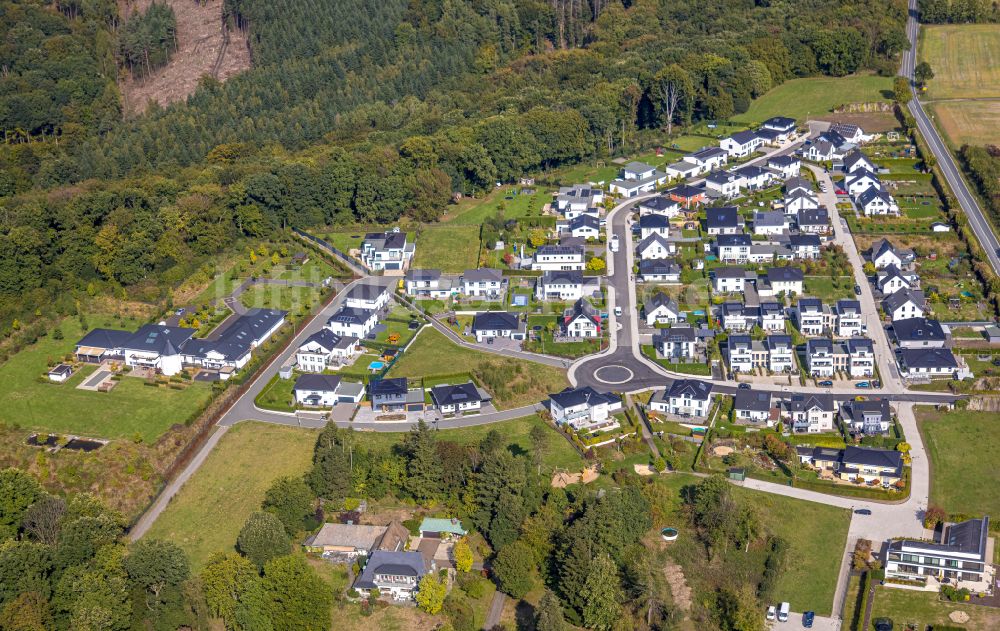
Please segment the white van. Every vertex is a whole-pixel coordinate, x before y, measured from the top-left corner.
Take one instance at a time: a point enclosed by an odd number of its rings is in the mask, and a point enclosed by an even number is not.
[[[788,619],[790,611],[790,605],[787,601],[781,603],[778,611],[777,618],[779,622],[786,622]]]
[[[619,239],[618,235],[613,235],[610,240],[610,249],[612,253],[617,253],[619,250]]]

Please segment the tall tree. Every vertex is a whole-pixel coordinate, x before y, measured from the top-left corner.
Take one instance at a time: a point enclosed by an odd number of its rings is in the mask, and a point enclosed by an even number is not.
[[[654,91],[668,135],[672,135],[672,128],[677,116],[683,113],[683,117],[686,121],[690,116],[694,93],[694,86],[690,74],[678,64],[670,64],[657,73],[653,81]]]
[[[582,613],[584,622],[588,628],[600,631],[610,631],[622,615],[620,582],[616,566],[609,556],[604,553],[595,558],[591,566],[591,571],[583,587],[582,596],[584,604]]]
[[[161,605],[161,596],[164,589],[169,586],[177,587],[189,577],[190,571],[187,559],[183,551],[173,542],[150,539],[142,539],[132,546],[124,561],[124,567],[131,581],[146,591],[146,606],[153,612]]]
[[[293,536],[302,529],[306,518],[313,512],[314,498],[313,493],[300,477],[282,477],[275,480],[266,492],[262,505],[263,510],[274,515],[280,520],[289,536]]]
[[[501,590],[516,599],[522,598],[533,586],[532,572],[534,565],[531,551],[526,545],[519,541],[515,541],[499,550],[492,563],[492,569]]]
[[[562,606],[558,598],[553,592],[547,590],[542,597],[536,610],[535,623],[535,627],[536,631],[565,631],[567,627]]]
[[[427,501],[438,497],[441,492],[441,474],[436,452],[436,439],[427,424],[421,419],[416,426],[408,434],[405,443],[405,449],[407,456],[407,489],[418,501]]]
[[[0,541],[16,536],[20,527],[25,514],[31,505],[43,496],[43,490],[36,480],[29,474],[13,467],[0,471]]]
[[[268,561],[264,567],[261,586],[266,608],[274,628],[291,631],[323,631],[330,628],[332,600],[330,588],[302,556],[283,556]]]
[[[211,558],[201,572],[200,576],[207,605],[212,616],[222,619],[230,630],[237,627],[237,614],[244,602],[245,597],[255,587],[259,580],[258,570],[250,560],[236,554],[223,554],[219,553]]]
[[[433,615],[439,613],[444,605],[445,597],[447,593],[447,586],[435,573],[429,573],[424,575],[419,583],[416,597],[416,601],[419,608],[425,612]]]
[[[237,549],[259,568],[263,568],[266,563],[272,559],[289,554],[291,550],[291,545],[283,525],[277,517],[270,513],[257,512],[250,515],[239,533],[237,540]]]

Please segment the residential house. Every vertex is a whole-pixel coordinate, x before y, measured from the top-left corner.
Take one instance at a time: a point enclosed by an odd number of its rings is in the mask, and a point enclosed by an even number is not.
[[[639,274],[641,282],[655,282],[676,283],[680,282],[681,268],[673,259],[654,260],[644,259],[639,262]]]
[[[296,352],[296,365],[300,371],[318,373],[344,362],[358,352],[358,338],[338,336],[329,329],[325,327],[309,336]]]
[[[662,215],[671,218],[680,213],[680,204],[675,201],[663,196],[657,196],[641,201],[638,206],[640,216],[649,214]]]
[[[444,299],[450,297],[454,290],[450,279],[442,277],[441,271],[437,269],[416,269],[410,268],[404,278],[404,288],[407,295],[416,298]]]
[[[990,524],[988,515],[944,526],[939,540],[932,542],[920,539],[892,539],[887,542],[885,577],[892,580],[915,581],[933,586],[946,581],[953,587],[962,588],[969,584],[970,590],[978,593],[991,583],[990,569],[993,563],[990,541]]]
[[[572,219],[582,214],[598,215],[598,208],[604,203],[604,194],[602,190],[588,185],[575,185],[577,186],[561,187],[555,197],[556,208],[567,220]]]
[[[826,140],[818,139],[809,144],[803,149],[802,154],[804,158],[813,162],[829,162],[842,155],[832,143]]]
[[[726,165],[728,161],[729,155],[727,151],[719,147],[705,147],[687,156],[684,159],[696,163],[700,168],[700,173],[707,173],[713,170],[718,169]]]
[[[373,271],[401,271],[406,269],[415,252],[415,245],[407,240],[407,235],[398,228],[382,233],[366,233],[360,249],[361,260],[367,268]]]
[[[761,126],[761,130],[769,130],[777,132],[781,135],[781,142],[790,139],[796,135],[796,121],[792,118],[780,116],[776,116],[768,119],[763,122]]]
[[[891,294],[902,289],[917,289],[918,276],[911,272],[904,273],[894,265],[890,265],[877,271],[875,283],[877,288],[885,295]]]
[[[640,260],[651,260],[666,259],[676,253],[676,243],[669,241],[661,234],[657,233],[653,233],[639,241],[636,252]]]
[[[851,378],[867,378],[874,377],[875,373],[875,361],[874,350],[872,340],[864,337],[849,338],[846,343],[849,356],[848,365],[848,373]]]
[[[269,338],[285,323],[286,311],[256,308],[248,311],[229,324],[216,339],[192,338],[179,347],[182,353],[182,364],[218,371],[220,379],[224,380],[240,369],[250,361],[252,351]]]
[[[711,406],[712,384],[704,381],[692,379],[675,379],[669,389],[659,391],[650,399],[650,410],[682,417],[691,417],[699,419],[707,418]]]
[[[809,180],[800,176],[796,176],[788,179],[784,184],[784,188],[786,196],[799,192],[814,194],[813,183]]]
[[[369,335],[378,322],[378,312],[371,310],[352,307],[344,305],[327,320],[326,328],[336,335],[343,337],[351,337],[362,339]]]
[[[736,392],[733,409],[736,422],[764,423],[769,427],[773,425],[772,414],[771,393],[767,391],[761,391],[750,389],[740,389]]]
[[[123,358],[125,365],[134,368],[155,369],[164,375],[171,376],[181,372],[184,362],[182,349],[192,338],[196,330],[192,328],[174,327],[155,324],[148,324],[141,327],[123,343],[119,353]],[[81,346],[78,342],[78,355]]]
[[[518,314],[504,311],[487,311],[478,313],[473,317],[472,332],[480,343],[491,338],[501,337],[524,341],[526,329],[525,322]]]
[[[731,235],[742,234],[744,231],[744,223],[742,217],[739,215],[737,207],[731,206],[724,207],[710,208],[706,209],[706,227],[708,235]]]
[[[921,317],[894,320],[891,326],[892,336],[897,345],[902,348],[944,348],[947,341],[947,336],[942,326],[938,320]]]
[[[856,203],[866,216],[883,215],[899,215],[899,208],[894,198],[887,192],[871,187],[866,190],[856,198]]]
[[[597,216],[588,214],[581,214],[570,220],[562,220],[557,222],[556,227],[557,232],[561,235],[568,235],[572,237],[587,240],[591,240],[599,238],[600,234],[601,222]]]
[[[388,303],[390,299],[390,292],[389,288],[371,283],[362,282],[352,287],[346,294],[344,304],[349,307],[377,311],[385,307]]]
[[[813,377],[824,378],[832,377],[838,372],[848,373],[850,352],[845,344],[826,338],[815,338],[807,340],[807,350],[806,354],[808,374]]]
[[[664,169],[667,176],[670,180],[675,180],[691,178],[696,176],[702,172],[702,167],[698,164],[689,160],[686,156],[684,159],[668,165]]]
[[[494,268],[465,269],[461,277],[462,292],[465,296],[495,299],[499,297],[503,290],[504,280],[502,271]]]
[[[592,283],[586,283],[582,272],[577,270],[570,271],[547,271],[537,278],[535,290],[536,299],[543,300],[575,301],[583,296],[585,286],[593,287]]]
[[[725,302],[720,307],[722,326],[727,331],[736,332],[749,331],[759,320],[759,307],[753,307],[737,302]]]
[[[801,167],[801,160],[795,156],[789,155],[781,155],[768,158],[767,167],[778,173],[782,179],[788,179],[799,175]]]
[[[724,138],[720,141],[720,148],[726,151],[731,158],[738,158],[750,156],[753,153],[763,144],[763,140],[754,131],[742,131],[735,133],[728,137]]]
[[[865,169],[859,169],[846,175],[844,181],[844,190],[851,196],[855,198],[871,188],[878,190],[882,190],[882,185],[880,180],[876,174]]]
[[[648,214],[640,217],[638,224],[640,232],[640,238],[644,239],[654,234],[657,234],[665,238],[669,236],[670,223],[669,218],[664,215],[654,214]]]
[[[741,178],[744,182],[743,186],[751,191],[760,190],[768,187],[772,182],[774,178],[773,172],[768,169],[753,165],[746,165],[737,168],[733,171],[738,178]]]
[[[790,336],[776,334],[767,336],[763,342],[768,354],[768,360],[767,369],[773,373],[792,373],[796,365],[794,345]]]
[[[692,205],[704,203],[706,199],[706,190],[701,187],[697,187],[686,185],[680,185],[666,191],[670,199],[677,202],[686,208],[690,208]]]
[[[832,396],[828,394],[793,394],[786,404],[785,415],[790,422],[794,431],[799,432],[816,433],[834,430],[834,419],[837,409]]]
[[[885,297],[882,302],[882,309],[888,316],[892,322],[914,318],[921,318],[925,316],[925,299],[922,292],[912,290],[907,288],[903,288]]]
[[[835,334],[839,337],[851,337],[860,336],[864,332],[863,317],[860,302],[856,300],[842,299],[836,302],[833,309],[833,312],[836,318],[836,329]]]
[[[802,210],[798,212],[796,223],[800,232],[808,234],[817,234],[822,235],[829,234],[831,230],[829,215],[828,211],[824,208],[816,208]]]
[[[376,550],[398,551],[404,550],[409,539],[409,532],[400,522],[395,520],[387,526],[366,525],[358,524],[325,523],[319,532],[305,539],[302,546],[309,552],[321,554],[325,557],[329,555],[342,556],[351,559],[367,555]]]
[[[858,401],[854,400],[847,401],[843,404],[840,411],[842,420],[845,425],[852,434],[877,435],[887,434],[892,424],[892,416],[888,400],[884,399]]]
[[[410,400],[408,379],[404,378],[374,378],[369,381],[368,388],[368,393],[372,409],[379,412],[406,412]],[[424,399],[421,392],[421,401]]]
[[[799,330],[803,335],[813,337],[823,335],[834,328],[835,316],[828,306],[824,304],[820,299],[808,297],[800,297],[794,310]]]
[[[767,269],[762,283],[758,283],[758,293],[762,296],[773,297],[783,293],[787,296],[791,294],[801,294],[803,290],[804,275],[801,269],[796,267],[773,267]]]
[[[418,533],[421,538],[428,539],[445,539],[463,537],[469,534],[459,519],[455,518],[442,517],[438,518],[430,517],[424,517],[418,528]]]
[[[610,192],[626,197],[633,197],[654,191],[656,186],[665,184],[667,178],[667,174],[647,164],[639,162],[630,162],[622,168],[619,179],[614,180],[609,187]]]
[[[842,169],[845,173],[853,173],[859,170],[865,170],[873,173],[877,172],[877,166],[859,150],[855,150],[846,155],[843,160]]]
[[[768,363],[768,349],[762,341],[753,339],[748,335],[730,335],[727,341],[727,351],[730,369],[734,373],[750,373],[758,369],[767,369]]]
[[[913,250],[897,248],[892,242],[886,239],[880,239],[873,243],[869,253],[869,257],[876,269],[883,269],[892,266],[900,269],[910,264],[914,261],[915,257]]]
[[[397,601],[404,601],[413,598],[424,575],[428,572],[423,554],[419,551],[389,551],[377,550],[372,553],[354,585],[354,589],[364,598],[375,589],[380,596],[388,596]]]
[[[953,378],[960,370],[960,366],[955,356],[950,349],[939,347],[931,347],[927,348],[896,348],[897,361],[901,374],[909,378]]]
[[[565,270],[583,270],[585,265],[585,251],[583,246],[557,245],[544,245],[537,249],[531,263],[531,269],[538,271]]]
[[[440,413],[444,415],[461,414],[466,414],[480,411],[483,404],[490,402],[490,396],[484,391],[476,387],[475,383],[469,382],[452,385],[444,384],[435,386],[430,389],[430,396],[433,403]]]
[[[695,358],[697,346],[697,336],[693,326],[683,325],[660,330],[653,336],[653,345],[659,353],[660,357],[680,361],[689,361]]]
[[[830,127],[827,133],[835,133],[842,137],[846,144],[859,145],[867,139],[862,128],[854,124],[835,122]]]
[[[652,326],[655,324],[673,324],[679,321],[681,317],[681,312],[676,301],[668,297],[663,292],[656,292],[644,305],[644,317],[648,326]]]
[[[812,234],[794,234],[789,237],[789,246],[795,258],[815,260],[820,258],[820,239],[818,235]]]
[[[794,192],[786,194],[783,200],[784,212],[791,215],[797,215],[806,210],[818,209],[820,206],[818,197],[813,191],[797,189]]]
[[[704,186],[706,191],[711,191],[717,194],[716,197],[729,198],[733,198],[739,195],[741,189],[745,184],[745,180],[736,174],[725,171],[719,170],[707,175],[704,180]]]
[[[716,244],[717,248],[717,254],[720,261],[724,262],[747,263],[752,242],[750,235],[742,234],[720,234],[717,238]]]
[[[839,478],[846,481],[858,481],[866,483],[880,483],[886,487],[896,484],[903,478],[903,470],[902,455],[899,451],[849,446],[844,449],[836,471]]]
[[[775,301],[762,301],[759,306],[759,315],[760,319],[759,323],[762,329],[766,332],[783,332],[786,328],[785,324],[786,320],[784,307]]]
[[[74,353],[77,361],[81,362],[99,364],[108,360],[123,361],[122,349],[127,342],[135,333],[122,330],[98,328],[90,331],[76,343]]]
[[[621,425],[611,414],[622,409],[621,399],[613,394],[599,392],[588,386],[580,388],[567,388],[558,393],[549,396],[549,410],[555,423],[569,425],[574,431],[582,431],[593,434],[617,430]]]
[[[561,323],[561,334],[566,337],[575,338],[600,338],[602,329],[602,320],[600,314],[587,298],[579,298],[572,307],[565,309]]]
[[[364,388],[362,384],[343,381],[339,375],[317,374],[302,374],[297,378],[292,390],[297,406],[329,408],[341,403],[358,403],[362,400],[364,393]]]
[[[754,281],[756,278],[756,274],[742,267],[720,267],[710,271],[709,275],[711,279],[713,291],[717,293],[726,293],[743,292],[747,281]]]
[[[790,221],[783,211],[758,211],[754,213],[753,226],[753,233],[756,235],[780,235],[789,231],[790,227]]]
[[[755,134],[762,140],[762,145],[769,146],[779,146],[782,141],[782,134],[774,130],[760,128],[755,131]]]

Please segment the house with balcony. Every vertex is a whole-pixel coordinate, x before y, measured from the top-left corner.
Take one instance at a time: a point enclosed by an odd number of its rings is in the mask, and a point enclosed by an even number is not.
[[[768,357],[767,369],[773,373],[789,373],[793,371],[796,365],[795,356],[795,350],[790,336],[786,335],[768,335],[763,342],[766,349]]]
[[[687,155],[685,159],[698,165],[700,169],[700,173],[707,173],[715,169],[719,169],[727,164],[729,156],[728,152],[721,148],[712,146],[714,147],[705,147],[693,153]]]
[[[415,244],[407,240],[407,235],[398,228],[382,233],[370,233],[366,234],[360,248],[360,257],[365,266],[372,271],[402,271],[407,268],[415,252]]]
[[[721,170],[717,170],[707,175],[704,180],[704,188],[715,196],[721,198],[730,199],[738,196],[746,181],[737,175],[737,174]]]
[[[676,283],[680,282],[681,272],[680,266],[672,259],[653,260],[649,259],[644,259],[639,262],[639,280],[643,282],[651,282]]]
[[[783,211],[758,211],[754,213],[753,226],[753,234],[757,235],[772,236],[779,235],[789,232],[791,224],[788,217]]]
[[[749,331],[753,326],[759,322],[759,307],[753,307],[737,302],[725,302],[719,308],[721,322],[724,329],[729,332],[742,332]]]
[[[890,328],[892,338],[900,348],[918,349],[923,348],[942,348],[946,346],[947,336],[942,326],[938,320],[922,317],[894,320]]]
[[[689,361],[695,358],[698,345],[697,335],[694,329],[688,325],[672,326],[670,328],[658,330],[653,336],[652,342],[660,357],[680,361]]]
[[[847,349],[849,354],[848,367],[848,373],[851,378],[869,378],[875,376],[875,360],[873,344],[869,338],[861,337],[850,338],[846,341]]]
[[[731,373],[751,373],[758,369],[767,369],[768,363],[768,350],[763,341],[753,339],[748,335],[730,335],[727,342],[727,354]]]
[[[888,400],[884,399],[874,399],[861,401],[851,400],[842,404],[840,412],[842,421],[851,433],[871,436],[884,435],[888,433],[892,425],[892,415]]]
[[[933,588],[944,582],[956,588],[967,588],[974,592],[983,592],[991,588],[993,580],[992,565],[993,560],[989,516],[944,525],[940,537],[932,541],[905,539],[892,539],[887,542],[885,569],[886,578],[920,582]]]
[[[484,404],[489,403],[491,398],[487,392],[477,387],[473,382],[469,382],[452,385],[446,384],[437,385],[430,389],[430,396],[434,406],[442,415],[469,414],[478,413]]]
[[[362,400],[365,390],[363,384],[344,381],[339,375],[317,374],[302,374],[297,378],[292,390],[297,405],[306,407],[323,408],[330,408],[341,403],[356,404]]]
[[[798,299],[794,312],[799,331],[805,336],[810,337],[820,336],[832,330],[836,319],[834,313],[818,298],[803,297]]]
[[[896,348],[896,355],[897,362],[900,372],[904,377],[925,379],[946,378],[951,379],[960,374],[971,375],[964,363],[960,363],[958,359],[950,349],[938,347],[928,348]]]
[[[794,234],[788,237],[788,246],[792,253],[794,258],[806,260],[815,260],[820,258],[821,250],[821,241],[819,236],[814,234]]]
[[[729,267],[715,268],[709,272],[713,291],[717,293],[730,293],[743,292],[747,281],[754,281],[757,274],[742,267]]]
[[[748,131],[737,132],[728,137],[724,138],[720,141],[720,148],[724,150],[728,153],[730,158],[738,158],[747,157],[754,153],[763,143],[763,139],[761,138],[753,131]]]
[[[345,299],[344,304],[349,307],[360,309],[376,311],[383,309],[389,302],[391,294],[389,288],[372,283],[363,282],[355,285],[349,289],[345,295]]]
[[[492,299],[498,298],[502,292],[505,281],[501,270],[492,268],[465,269],[461,277],[462,294],[471,297],[480,297]]]
[[[337,336],[364,339],[374,328],[378,322],[378,313],[373,310],[351,307],[344,305],[328,319],[325,327]]]
[[[372,409],[377,412],[384,413],[402,413],[407,411],[410,398],[408,380],[404,378],[376,378],[370,380],[368,386],[368,394]],[[423,401],[422,393],[419,401]]]
[[[572,338],[600,338],[602,330],[602,318],[597,310],[587,298],[579,298],[573,306],[565,310],[560,325],[560,332],[562,336]]]
[[[610,393],[599,392],[588,386],[580,388],[567,388],[559,393],[551,394],[549,398],[549,410],[555,423],[569,426],[575,431],[581,431],[593,434],[608,432],[620,429],[620,424],[612,415],[623,408],[620,398]]]
[[[526,336],[526,323],[518,314],[504,311],[487,311],[478,313],[473,317],[472,332],[478,342],[490,341],[494,338],[507,338],[517,341],[523,341]]]
[[[786,330],[785,322],[786,322],[785,310],[779,303],[772,301],[761,301],[759,307],[759,323],[762,329],[766,332],[782,332]]]
[[[319,373],[338,366],[347,362],[354,356],[360,352],[358,338],[339,336],[325,327],[309,336],[296,351],[296,367],[302,372]]]
[[[855,202],[866,216],[887,215],[899,215],[900,211],[897,203],[893,196],[887,192],[876,187],[872,186],[856,197]]]
[[[548,301],[574,301],[585,296],[593,296],[595,292],[599,292],[600,283],[598,277],[584,277],[581,271],[571,270],[573,271],[546,271],[536,281],[535,293],[536,299]]]
[[[706,209],[706,230],[709,235],[734,235],[743,233],[745,227],[743,219],[739,214],[737,208],[733,206],[725,206],[727,207],[710,208]]]
[[[816,433],[833,431],[837,407],[831,395],[823,393],[793,394],[790,399],[786,401],[783,411],[783,415],[789,422],[794,432]]]
[[[564,270],[583,270],[585,265],[585,251],[583,245],[544,245],[537,249],[531,261],[530,266],[532,270],[541,271]]]
[[[706,419],[711,408],[712,384],[703,381],[692,379],[676,379],[668,390],[658,390],[650,400],[650,407],[652,411],[685,418]]]
[[[772,411],[771,392],[749,389],[740,389],[735,394],[733,407],[735,421],[740,422],[758,424],[764,424],[769,427],[774,424],[774,415]]]
[[[429,570],[426,564],[424,556],[420,551],[393,551],[375,550],[371,555],[353,587],[362,597],[366,597],[375,589],[380,596],[388,596],[397,601],[406,601],[412,599],[417,592],[420,581]],[[434,566],[429,571],[436,570]]]
[[[803,271],[797,267],[771,267],[766,270],[762,282],[758,282],[757,290],[761,297],[775,297],[783,293],[786,297],[792,294],[801,294],[803,289],[804,277]]]
[[[662,292],[658,292],[643,304],[643,313],[647,326],[652,326],[656,324],[673,324],[678,322],[681,318],[682,314],[676,301],[666,295]]]
[[[838,372],[848,373],[849,367],[849,351],[845,344],[826,338],[815,338],[808,340],[806,357],[808,374],[813,377],[826,378],[832,377]]]
[[[796,224],[800,232],[806,234],[828,235],[832,233],[832,229],[830,223],[829,212],[824,208],[810,208],[798,211],[796,215]]]
[[[880,484],[886,487],[893,485],[900,481],[903,476],[902,454],[898,451],[851,446],[847,446],[843,451],[836,472],[839,479],[847,481],[858,481],[870,484]]]
[[[554,200],[556,208],[566,220],[570,220],[582,214],[590,214],[597,218],[599,214],[598,208],[604,203],[604,192],[600,189],[587,185],[561,186]]]
[[[844,299],[840,299],[834,304],[833,313],[836,319],[836,335],[839,337],[852,337],[861,336],[863,332],[863,317],[860,302],[856,300]]]
[[[744,234],[724,234],[718,236],[716,241],[717,253],[720,261],[731,263],[746,263],[749,258],[750,249],[752,242],[750,235]]]
[[[414,298],[437,299],[447,299],[458,289],[453,284],[451,279],[442,276],[441,270],[435,269],[416,269],[410,268],[404,277],[404,289],[407,295]]]

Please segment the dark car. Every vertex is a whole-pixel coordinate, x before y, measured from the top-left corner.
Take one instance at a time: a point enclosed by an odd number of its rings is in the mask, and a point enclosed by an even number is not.
[[[411,330],[415,330],[420,328],[420,324],[419,321],[415,320],[411,320],[408,324],[408,328]]]
[[[812,628],[815,616],[815,613],[812,611],[808,611],[803,614],[802,621],[802,626],[805,628]]]
[[[893,621],[888,618],[877,618],[874,622],[874,627],[876,631],[893,631]]]
[[[855,294],[860,296],[862,292],[859,284],[855,284],[854,286],[854,290]]]
[[[872,515],[872,511],[869,509],[860,508],[862,509],[856,509],[854,510],[854,514],[866,516],[868,516]]]
[[[740,383],[738,387],[740,389],[751,389],[751,385],[747,383]]]
[[[826,380],[818,382],[818,386],[825,387],[832,387],[833,385],[833,381],[831,380]]]

